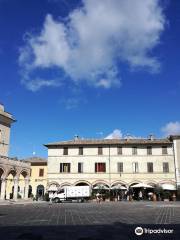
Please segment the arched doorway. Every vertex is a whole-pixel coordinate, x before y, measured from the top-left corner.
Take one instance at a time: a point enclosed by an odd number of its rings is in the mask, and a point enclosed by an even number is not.
[[[26,183],[25,180],[28,175],[27,171],[25,170],[24,170],[20,173],[19,178],[19,184],[20,190],[18,192],[18,197],[21,198],[25,198],[25,189],[27,186],[28,189],[27,190],[28,192],[29,186],[27,185],[26,187]]]
[[[12,199],[14,196],[14,180],[17,173],[16,174],[16,170],[12,169],[11,169],[8,174],[7,176],[7,180],[6,193],[6,199]]]
[[[36,195],[37,199],[43,199],[44,195],[44,186],[42,185],[38,185],[37,188]]]
[[[29,199],[32,195],[32,187],[33,186],[29,185],[28,193],[28,197]]]
[[[4,173],[4,171],[1,167],[0,170],[0,196],[1,194],[1,187],[2,181],[2,177]]]

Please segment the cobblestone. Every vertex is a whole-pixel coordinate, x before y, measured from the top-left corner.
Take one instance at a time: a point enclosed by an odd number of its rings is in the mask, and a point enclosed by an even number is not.
[[[0,205],[0,240],[23,239],[39,239],[43,240],[58,239],[86,240],[115,239],[136,239],[134,232],[135,226],[146,226],[167,227],[171,226],[175,227],[176,235],[173,235],[174,239],[180,239],[180,232],[178,232],[178,225],[171,225],[174,224],[180,224],[180,203],[178,202],[167,203],[159,202],[155,203],[151,202],[111,202],[98,204],[93,202],[89,203],[68,203],[52,204],[46,202],[39,204],[34,203],[30,204]],[[168,240],[172,238],[167,237]]]

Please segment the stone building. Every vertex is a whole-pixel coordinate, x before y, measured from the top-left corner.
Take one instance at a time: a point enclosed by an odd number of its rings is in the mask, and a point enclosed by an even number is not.
[[[21,161],[16,158],[12,158],[8,157],[9,146],[10,140],[10,136],[11,124],[15,122],[15,121],[11,114],[7,112],[4,110],[4,106],[0,103],[0,198],[1,200],[13,198],[15,200],[20,196],[23,198],[27,199],[28,197],[29,182],[30,172],[30,163],[27,163],[23,161]]]
[[[109,188],[119,184],[128,187],[132,186],[137,183],[145,183],[152,186],[159,185],[165,189],[174,190],[180,182],[179,178],[180,174],[180,136],[171,136],[170,138],[156,139],[151,136],[146,139],[133,139],[129,138],[125,139],[84,140],[76,139],[68,141],[45,144],[48,149],[48,188],[57,188],[68,185],[88,185],[95,188],[98,185],[103,185]]]

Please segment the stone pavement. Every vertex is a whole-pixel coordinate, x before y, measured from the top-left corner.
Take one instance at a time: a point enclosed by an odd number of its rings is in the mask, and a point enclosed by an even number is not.
[[[45,202],[37,205],[38,201],[31,204],[26,204],[0,205],[0,240],[31,239],[49,240],[53,239],[74,240],[101,240],[108,239],[112,240],[135,239],[180,239],[180,202],[168,202],[170,203],[159,202],[155,203],[151,202],[113,202],[97,204],[98,203],[66,203],[52,204]],[[134,233],[136,227],[141,227],[145,230],[150,228],[157,229],[173,229],[173,234],[166,233],[156,234],[155,233],[138,236]]]

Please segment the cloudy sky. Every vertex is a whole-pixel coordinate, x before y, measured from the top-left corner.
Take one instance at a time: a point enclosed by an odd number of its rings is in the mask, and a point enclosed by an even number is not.
[[[6,110],[12,113],[17,120],[12,129],[10,155],[21,158],[32,156],[33,152],[39,156],[47,156],[47,150],[41,145],[50,142],[72,139],[76,135],[86,138],[116,138],[123,137],[129,134],[135,137],[147,137],[150,133],[158,137],[165,137],[170,134],[180,134],[180,112],[179,108],[180,98],[180,19],[179,15],[180,9],[180,2],[176,0],[172,1],[166,0],[54,0],[25,1],[20,0],[0,0],[0,27],[1,31],[0,40],[0,100],[5,106]]]

